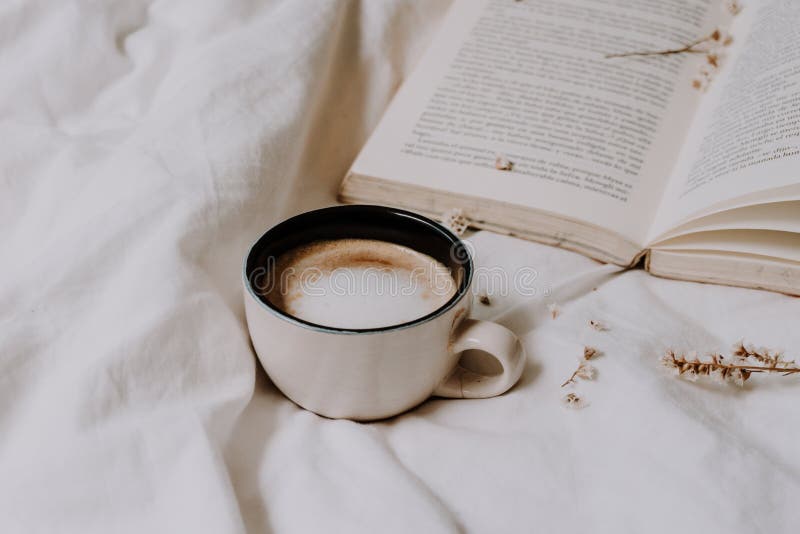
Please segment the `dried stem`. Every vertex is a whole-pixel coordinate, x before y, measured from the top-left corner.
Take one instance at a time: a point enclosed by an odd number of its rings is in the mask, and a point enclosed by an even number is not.
[[[800,373],[800,368],[791,367],[789,368],[778,368],[770,366],[746,365],[728,364],[717,361],[724,356],[717,354],[711,354],[712,361],[704,362],[697,359],[691,360],[686,360],[684,356],[677,357],[674,361],[677,363],[692,366],[710,366],[711,369],[730,369],[747,370],[753,372],[779,372],[785,375]],[[674,353],[672,358],[675,358]]]
[[[567,386],[568,384],[573,383],[576,381],[576,377],[580,368],[580,365],[565,382],[561,384],[562,388]]]
[[[598,352],[594,347],[586,346],[583,353],[583,361],[581,361],[576,369],[572,374],[561,386],[562,388],[572,383],[576,383],[577,379],[580,378],[587,380],[591,380],[596,376],[596,371],[594,367],[586,362],[597,356]]]
[[[643,51],[607,54],[603,57],[608,58],[618,58],[640,56],[665,56],[686,53],[704,53],[703,50],[694,49],[695,46],[708,41],[708,38],[703,38],[679,48],[663,50]]]
[[[707,53],[708,50],[695,48],[701,45],[710,42],[719,42],[722,38],[722,33],[717,28],[711,34],[707,35],[678,48],[662,50],[641,51],[618,53],[610,54],[606,54],[604,58],[618,58],[640,56],[664,56],[687,53]]]

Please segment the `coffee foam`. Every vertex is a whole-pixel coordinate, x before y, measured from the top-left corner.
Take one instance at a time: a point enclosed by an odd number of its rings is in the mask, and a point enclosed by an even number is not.
[[[411,321],[431,313],[446,303],[456,293],[456,283],[447,267],[434,258],[404,246],[384,241],[364,239],[342,239],[319,241],[298,247],[280,255],[272,269],[273,286],[266,294],[267,300],[282,311],[299,318],[323,326],[360,329],[391,326]]]

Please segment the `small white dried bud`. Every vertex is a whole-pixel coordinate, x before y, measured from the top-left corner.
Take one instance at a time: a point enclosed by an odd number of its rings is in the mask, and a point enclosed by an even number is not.
[[[557,303],[552,302],[547,304],[547,308],[550,313],[552,319],[556,319],[560,314],[561,312],[560,308]]]
[[[596,371],[595,367],[587,363],[582,362],[579,366],[575,374],[575,376],[585,380],[593,380],[596,375]]]
[[[718,384],[723,384],[726,382],[726,378],[724,374],[722,369],[715,369],[710,374],[712,381]]]
[[[587,406],[583,399],[574,393],[567,393],[562,399],[562,403],[567,407],[573,409],[578,409]]]
[[[732,15],[735,16],[739,14],[742,11],[743,7],[739,0],[725,0],[723,3],[723,9]]]
[[[462,209],[458,208],[452,208],[445,213],[442,218],[442,224],[449,229],[455,234],[459,236],[463,235],[469,226],[469,220],[464,214]]]
[[[498,170],[507,171],[511,171],[513,168],[513,162],[503,155],[497,155],[495,162],[495,168]]]
[[[590,320],[588,324],[592,328],[597,331],[605,331],[609,329],[604,325],[604,324],[599,321],[595,320]]]

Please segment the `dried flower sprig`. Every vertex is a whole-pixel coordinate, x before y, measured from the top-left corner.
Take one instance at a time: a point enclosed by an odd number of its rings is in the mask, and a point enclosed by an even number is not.
[[[651,56],[667,56],[685,54],[705,54],[705,61],[700,65],[698,75],[690,82],[693,88],[704,91],[709,87],[719,69],[724,47],[730,46],[734,39],[725,29],[715,28],[711,33],[679,47],[662,50],[651,50],[606,54],[604,58],[646,57]],[[722,9],[731,16],[737,16],[742,10],[742,4],[737,0],[722,0],[721,5]]]
[[[689,356],[677,355],[673,350],[668,350],[661,360],[665,367],[674,371],[679,375],[692,381],[696,381],[699,377],[704,376],[731,382],[741,386],[751,375],[752,370],[724,362],[724,357],[713,353],[708,361],[702,361],[692,352]]]
[[[596,369],[591,365],[585,362],[581,362],[578,367],[569,378],[563,383],[562,383],[561,387],[566,387],[567,385],[575,383],[577,379],[592,380],[596,377]]]
[[[596,376],[597,373],[595,368],[587,362],[598,355],[598,351],[594,347],[585,346],[583,354],[583,361],[581,361],[576,369],[572,374],[561,386],[562,388],[567,386],[567,385],[576,383],[578,379],[589,380],[593,380]]]
[[[709,53],[709,44],[714,43],[721,43],[726,46],[732,43],[732,37],[718,28],[716,28],[709,34],[699,38],[683,46],[670,49],[627,52],[619,53],[606,54],[605,59],[616,58],[650,56],[665,56],[681,54],[705,54]]]
[[[689,355],[677,354],[672,350],[668,350],[661,360],[662,364],[679,375],[692,381],[696,380],[701,377],[708,377],[723,382],[732,383],[743,386],[753,373],[780,373],[785,376],[791,374],[800,373],[800,368],[794,362],[778,359],[777,353],[769,353],[773,359],[769,361],[768,365],[755,365],[751,361],[761,362],[758,357],[764,357],[764,353],[759,353],[757,357],[747,352],[742,343],[734,347],[734,356],[738,359],[730,364],[721,354],[714,353],[702,360],[694,353],[689,353]],[[741,352],[736,349],[742,348]]]

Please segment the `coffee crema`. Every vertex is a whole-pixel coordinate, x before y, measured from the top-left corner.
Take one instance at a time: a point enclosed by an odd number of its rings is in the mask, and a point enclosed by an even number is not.
[[[361,329],[388,327],[412,321],[433,312],[450,300],[456,291],[457,285],[449,269],[436,259],[405,246],[384,241],[368,239],[335,239],[315,242],[295,248],[279,256],[269,268],[271,283],[264,296],[273,306],[290,315],[317,325],[338,328]]]

